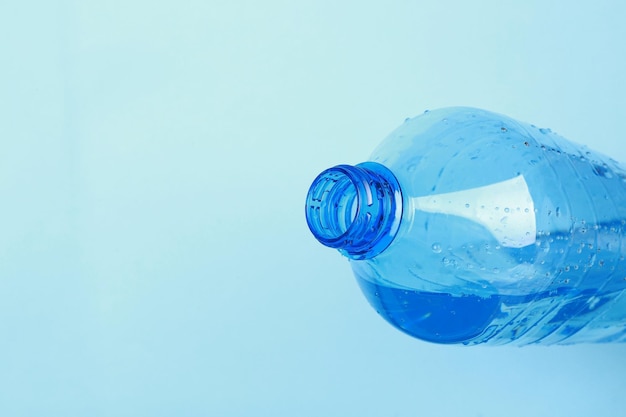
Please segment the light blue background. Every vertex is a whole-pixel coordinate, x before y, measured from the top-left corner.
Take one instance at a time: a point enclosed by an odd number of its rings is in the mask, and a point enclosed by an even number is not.
[[[363,162],[376,145],[405,118],[429,109],[453,105],[479,106],[551,129],[626,162],[623,122],[626,118],[625,10],[620,1],[339,2],[335,1],[5,1],[0,7],[0,410],[1,416],[551,416],[615,416],[626,407],[626,345],[498,348],[441,346],[414,340],[391,328],[366,304],[342,256],[316,243],[304,221],[304,196],[314,176],[331,165]]]

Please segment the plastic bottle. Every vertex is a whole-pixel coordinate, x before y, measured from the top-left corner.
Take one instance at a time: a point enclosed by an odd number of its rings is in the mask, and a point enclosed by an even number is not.
[[[348,258],[363,294],[384,319],[409,335],[432,342],[474,344],[564,344],[582,342],[620,342],[626,340],[626,171],[616,161],[570,142],[547,129],[543,129],[483,110],[468,108],[448,108],[424,113],[406,121],[375,150],[370,161],[353,166],[340,164],[321,173],[312,183],[306,201],[306,216],[310,230],[322,244],[337,249]]]

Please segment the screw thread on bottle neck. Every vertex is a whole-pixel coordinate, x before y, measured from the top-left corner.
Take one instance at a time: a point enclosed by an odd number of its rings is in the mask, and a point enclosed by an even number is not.
[[[326,246],[338,249],[344,255],[353,259],[368,259],[382,252],[392,241],[399,227],[402,213],[402,196],[400,187],[394,175],[383,165],[371,161],[354,166],[346,165],[338,165],[323,172],[315,179],[308,192],[306,206],[306,217],[309,228],[318,241]]]

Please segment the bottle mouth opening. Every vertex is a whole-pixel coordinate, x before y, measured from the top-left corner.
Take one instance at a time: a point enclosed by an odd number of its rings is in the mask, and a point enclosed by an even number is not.
[[[360,199],[359,180],[353,176],[351,172],[339,166],[327,170],[321,173],[312,184],[307,197],[307,206],[306,215],[310,230],[320,242],[327,246],[336,248],[342,246],[345,239],[358,218],[360,210]],[[365,188],[362,183],[360,187]]]
[[[366,162],[356,166],[339,165],[322,172],[314,181],[309,190],[306,205],[306,216],[308,225],[315,238],[325,246],[339,249],[341,253],[353,259],[365,259],[375,256],[387,247],[393,239],[399,227],[402,211],[402,195],[398,182],[390,171],[382,165],[374,162]]]

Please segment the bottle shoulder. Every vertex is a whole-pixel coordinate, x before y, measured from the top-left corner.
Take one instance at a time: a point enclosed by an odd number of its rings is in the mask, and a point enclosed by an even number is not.
[[[471,108],[450,108],[430,112],[408,120],[384,140],[371,156],[371,160],[383,164],[391,170],[399,181],[404,194],[414,197],[453,192],[481,187],[510,180],[522,176],[531,189],[531,193],[541,193],[557,185],[577,187],[583,186],[609,195],[626,186],[626,171],[622,165],[612,159],[569,141],[551,131],[520,122],[498,114]]]

